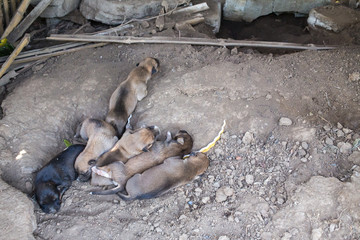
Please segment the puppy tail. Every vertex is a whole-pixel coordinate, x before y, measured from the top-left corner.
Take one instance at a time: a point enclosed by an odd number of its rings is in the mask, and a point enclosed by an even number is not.
[[[121,191],[123,190],[123,186],[119,185],[111,189],[107,190],[103,190],[90,192],[91,195],[109,195],[116,194]]]
[[[136,199],[136,198],[129,196],[131,195],[126,195],[120,192],[117,192],[119,193],[115,193],[123,200],[128,201]]]

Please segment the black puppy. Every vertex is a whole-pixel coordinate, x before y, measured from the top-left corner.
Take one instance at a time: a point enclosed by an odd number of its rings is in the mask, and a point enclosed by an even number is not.
[[[69,147],[55,157],[37,173],[35,183],[35,197],[42,210],[46,213],[55,213],[60,209],[61,201],[62,196],[67,189],[71,186],[72,182],[77,178],[77,174],[74,167],[74,163],[77,157],[84,149],[85,145],[76,144]]]

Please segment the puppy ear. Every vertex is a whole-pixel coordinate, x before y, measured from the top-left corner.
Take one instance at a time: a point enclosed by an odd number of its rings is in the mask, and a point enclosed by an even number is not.
[[[153,74],[157,72],[156,68],[154,66],[152,69],[152,73],[150,74]]]
[[[137,63],[136,65],[138,68],[139,64],[139,63]]]
[[[182,145],[184,145],[184,138],[180,137],[178,139],[177,137],[177,142],[181,144]]]

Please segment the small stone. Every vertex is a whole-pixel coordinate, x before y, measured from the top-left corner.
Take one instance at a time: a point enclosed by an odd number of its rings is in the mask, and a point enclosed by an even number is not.
[[[245,180],[248,185],[252,185],[254,182],[254,176],[252,175],[246,175]]]
[[[341,153],[348,154],[351,152],[352,146],[350,143],[339,142],[337,145],[337,146],[340,150]]]
[[[331,223],[329,229],[330,232],[333,232],[336,228],[336,224],[335,223]]]
[[[224,191],[224,187],[220,188],[216,191],[216,196],[215,200],[218,202],[224,202],[227,198],[227,196]]]
[[[285,202],[284,198],[280,197],[277,199],[277,203],[281,205]]]
[[[354,72],[350,74],[349,75],[349,79],[348,77],[349,81],[356,82],[354,81],[359,81],[360,79],[360,72]]]
[[[347,128],[343,128],[342,131],[346,134],[350,134],[348,133],[354,132],[352,130]]]
[[[162,229],[159,227],[158,227],[154,230],[157,230],[155,231],[159,233],[162,232]]]
[[[282,238],[280,239],[283,240],[290,240],[292,238],[292,234],[288,232],[285,232]]]
[[[331,145],[332,146],[334,144],[332,139],[328,137],[326,137],[325,142],[327,145]]]
[[[242,139],[243,143],[246,145],[250,145],[253,140],[253,138],[254,138],[252,133],[248,132],[247,131]]]
[[[331,127],[327,125],[326,124],[323,128],[324,130],[328,132],[329,131],[331,130]]]
[[[357,165],[360,165],[360,152],[356,151],[354,151],[348,158],[348,160],[352,162]]]
[[[292,120],[288,118],[284,117],[281,117],[279,121],[279,125],[282,126],[288,126],[292,125]]]
[[[27,181],[25,184],[25,187],[28,192],[31,192],[33,189],[33,184],[31,182]]]
[[[320,228],[316,228],[318,229],[314,229],[312,230],[311,239],[314,240],[320,240],[322,236],[323,232],[324,231]]]
[[[114,204],[118,204],[120,201],[116,199],[114,199],[113,202]]]
[[[237,55],[238,54],[238,50],[235,46],[233,49],[232,48],[230,54],[233,55]]]
[[[179,238],[179,240],[188,240],[188,235],[186,234],[182,234]]]
[[[156,34],[157,32],[154,28],[152,31],[151,29],[151,34]]]
[[[301,145],[303,149],[307,150],[309,146],[307,142],[302,142]]]
[[[265,98],[267,99],[265,100],[268,100],[272,99],[272,95],[271,94],[267,94]]]
[[[217,239],[220,240],[230,240],[230,238],[224,235],[225,236],[221,236]]]
[[[307,153],[306,152],[304,149],[300,149],[298,150],[298,154],[301,158],[302,157],[306,156]]]
[[[343,125],[342,124],[338,122],[337,124],[337,128],[341,130],[343,127]]]
[[[216,156],[218,157],[224,154],[224,151],[222,149],[218,148],[216,148],[215,151]]]
[[[343,131],[342,130],[338,130],[337,133],[337,137],[343,137],[345,135]]]
[[[305,163],[309,160],[308,159],[303,157],[304,158],[299,159],[301,160],[301,162]]]
[[[59,229],[57,229],[56,233],[59,234],[61,233],[61,230]]]
[[[206,196],[208,197],[203,197],[201,201],[205,204],[209,202],[210,198],[211,197]]]
[[[183,220],[187,218],[185,215],[181,215],[179,218],[179,220]]]
[[[226,186],[226,188],[225,186],[223,190],[225,195],[228,196],[232,196],[234,194],[234,190],[231,188]]]

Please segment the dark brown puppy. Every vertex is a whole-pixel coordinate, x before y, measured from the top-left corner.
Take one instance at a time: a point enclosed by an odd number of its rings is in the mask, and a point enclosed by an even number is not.
[[[56,156],[37,173],[35,181],[35,197],[41,208],[45,213],[53,213],[57,212],[60,208],[62,195],[71,185],[76,178],[77,174],[74,168],[74,163],[76,158],[84,149],[86,145],[72,145]]]
[[[138,101],[141,101],[147,94],[147,83],[151,76],[158,71],[159,66],[159,62],[157,59],[148,57],[138,64],[136,68],[131,71],[126,80],[121,83],[113,93],[110,99],[109,105],[109,109],[108,113],[106,117],[106,121],[114,126],[118,132],[119,136],[121,135],[123,131],[130,114],[134,111]]]
[[[114,147],[107,152],[100,156],[97,160],[96,166],[100,167],[106,165],[119,161],[125,163],[129,159],[143,152],[147,152],[153,144],[160,133],[160,129],[156,126],[151,126],[145,127],[145,126],[135,130],[127,129],[121,138],[114,146]],[[112,181],[110,179],[100,176],[93,172],[92,171],[91,184],[92,186],[100,185],[98,186],[112,185]]]
[[[91,167],[96,164],[96,159],[101,155],[109,150],[115,145],[118,140],[115,129],[108,123],[104,121],[96,119],[88,118],[81,123],[75,136],[79,136],[85,140],[87,140],[86,148],[77,158],[75,162],[75,168],[79,175],[79,181],[87,181],[91,176]]]
[[[116,186],[115,188],[109,190],[93,192],[90,194],[97,194],[102,195],[113,194],[123,190],[125,186],[127,180],[137,173],[141,173],[150,168],[157,165],[162,163],[166,159],[170,157],[177,156],[183,157],[186,154],[190,153],[193,145],[193,141],[191,136],[185,131],[181,129],[172,139],[170,132],[168,132],[167,138],[164,142],[156,141],[153,146],[149,152],[145,152],[139,155],[128,160],[125,164],[121,162],[115,162],[105,166],[101,167],[93,168],[93,171],[102,176],[109,178],[111,178]]]
[[[127,195],[121,193],[117,193],[123,200],[146,199],[157,197],[176,187],[187,183],[194,179],[197,176],[205,172],[209,165],[209,160],[204,153],[198,152],[185,159],[183,159],[179,156],[166,159],[162,164],[153,167],[145,171],[141,174],[136,174],[127,181],[125,189],[126,189]]]

